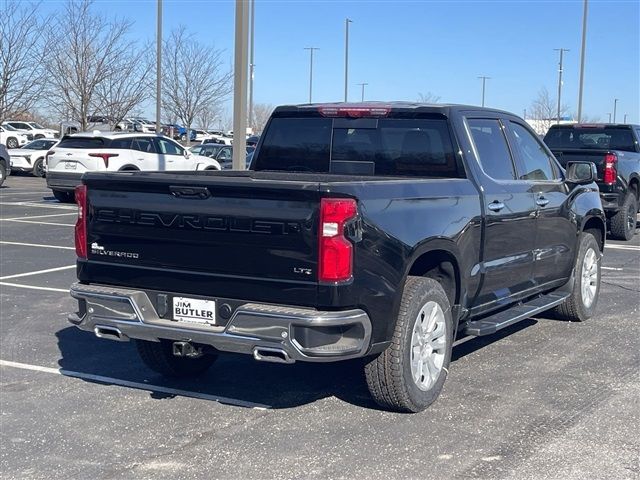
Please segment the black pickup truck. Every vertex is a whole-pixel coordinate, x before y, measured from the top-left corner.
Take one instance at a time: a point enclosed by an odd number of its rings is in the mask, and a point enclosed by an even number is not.
[[[630,240],[636,231],[636,215],[640,208],[640,126],[625,124],[569,124],[567,125],[553,125],[544,137],[544,141],[563,166],[572,161],[589,161],[595,163],[597,170],[597,180],[605,213],[608,219],[612,237],[619,240]]]
[[[134,339],[142,360],[153,370],[171,376],[195,375],[207,369],[221,352],[252,354],[255,360],[288,363],[338,361],[362,357],[370,394],[383,408],[416,413],[435,401],[447,376],[453,341],[463,335],[486,335],[550,308],[569,320],[581,321],[593,316],[599,291],[600,265],[605,239],[605,220],[591,162],[570,163],[565,171],[522,119],[505,112],[468,106],[376,103],[288,106],[276,108],[257,147],[250,171],[155,173],[86,174],[76,192],[79,214],[76,231],[78,281],[70,292],[80,303],[69,321],[99,337],[122,341]]]

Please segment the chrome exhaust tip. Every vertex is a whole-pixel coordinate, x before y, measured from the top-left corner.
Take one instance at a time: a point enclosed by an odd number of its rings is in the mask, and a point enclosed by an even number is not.
[[[101,338],[124,342],[129,341],[129,338],[121,332],[118,328],[110,326],[104,326],[96,325],[94,328],[94,332],[97,338]]]
[[[253,356],[255,360],[259,361],[263,361],[277,363],[283,363],[290,364],[295,362],[295,360],[291,358],[285,350],[277,348],[267,347],[254,347],[253,352]]]

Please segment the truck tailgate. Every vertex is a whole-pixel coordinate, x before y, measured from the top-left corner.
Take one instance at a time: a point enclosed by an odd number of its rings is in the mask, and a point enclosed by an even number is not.
[[[576,149],[565,149],[559,150],[555,149],[551,149],[553,154],[562,166],[565,167],[568,162],[579,161],[591,162],[595,164],[597,171],[597,179],[602,181],[604,173],[604,159],[609,150],[597,149],[598,150]]]
[[[140,288],[207,295],[235,297],[241,292],[245,300],[280,302],[291,304],[314,302],[317,292],[317,220],[320,194],[318,183],[303,181],[265,181],[235,172],[227,174],[197,175],[185,174],[142,173],[110,175],[91,174],[83,179],[88,188],[88,259],[85,265],[80,265],[79,274],[95,282],[119,284],[126,278],[126,284]]]

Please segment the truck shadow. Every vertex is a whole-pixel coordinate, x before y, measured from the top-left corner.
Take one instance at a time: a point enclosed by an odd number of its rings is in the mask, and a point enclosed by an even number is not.
[[[172,399],[175,395],[161,392],[164,387],[187,392],[231,399],[231,404],[246,402],[253,404],[266,405],[274,409],[284,409],[302,406],[332,396],[355,406],[379,410],[369,395],[364,377],[362,359],[332,363],[306,363],[300,362],[290,365],[257,362],[249,356],[236,354],[221,355],[214,365],[202,376],[192,379],[170,379],[157,374],[146,367],[139,358],[133,342],[116,342],[99,339],[74,327],[60,329],[56,334],[61,355],[59,366],[70,376],[77,377],[73,373],[84,375],[104,377],[104,379],[82,378],[88,382],[98,384],[121,384],[125,382],[143,383],[151,398],[162,400]],[[457,360],[501,339],[536,323],[535,320],[527,320],[489,336],[472,338],[454,347],[452,354],[453,374]]]

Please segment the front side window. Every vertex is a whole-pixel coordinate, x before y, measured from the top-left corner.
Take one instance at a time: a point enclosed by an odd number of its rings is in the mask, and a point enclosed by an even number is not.
[[[516,178],[513,163],[502,127],[500,123],[497,119],[477,119],[473,118],[467,120],[473,141],[475,145],[479,158],[480,165],[485,173],[494,179],[499,180],[513,180]]]
[[[168,155],[182,155],[183,153],[182,149],[176,144],[170,141],[163,138],[155,138],[157,146],[158,153]]]
[[[556,178],[554,170],[552,166],[552,159],[546,151],[541,143],[523,126],[514,122],[510,122],[511,128],[511,136],[514,143],[520,154],[524,170],[519,179],[537,181],[552,180]]]
[[[232,152],[230,148],[225,148],[221,149],[217,157],[218,160],[230,160],[232,157]]]

